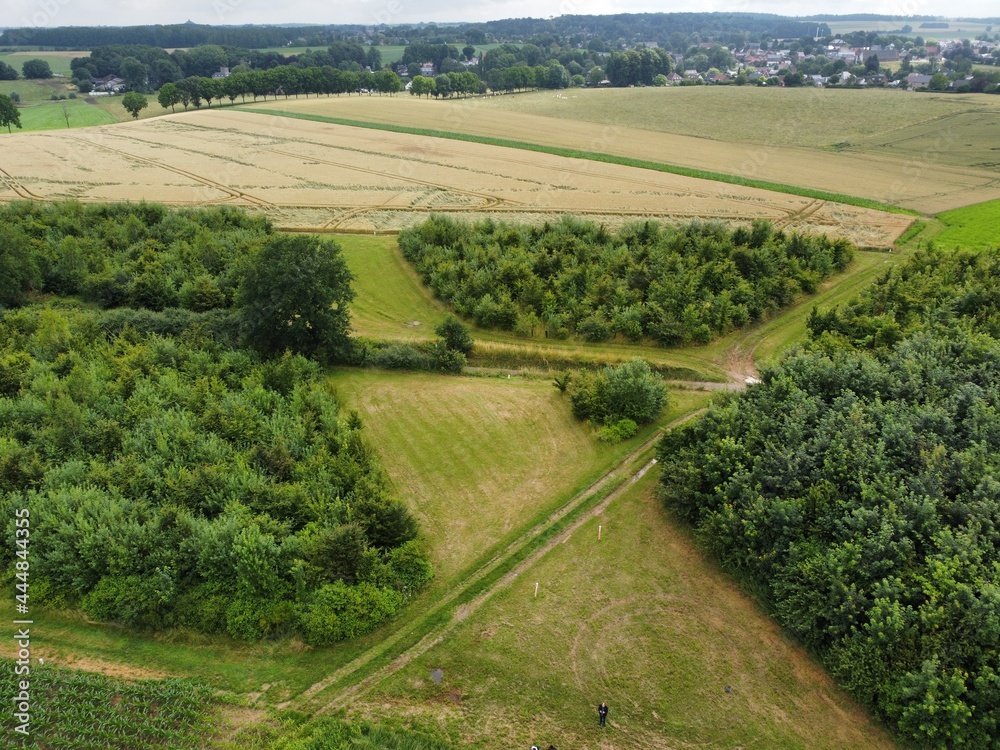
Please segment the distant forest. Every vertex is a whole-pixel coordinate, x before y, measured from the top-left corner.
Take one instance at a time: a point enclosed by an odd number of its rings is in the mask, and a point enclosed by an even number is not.
[[[336,41],[364,39],[387,44],[406,44],[419,41],[478,44],[549,37],[570,40],[577,44],[592,40],[633,43],[653,40],[665,45],[672,34],[688,37],[697,33],[707,40],[731,39],[733,35],[745,35],[757,39],[764,35],[781,38],[812,36],[817,33],[817,21],[803,21],[771,14],[743,13],[654,13],[650,14],[621,14],[604,16],[568,15],[552,19],[506,19],[477,24],[385,26],[374,32],[356,25],[302,26],[295,27],[249,26],[238,27],[186,24],[113,27],[10,28],[0,34],[0,44],[7,46],[42,46],[84,49],[117,44],[140,44],[166,48],[187,47],[208,44],[261,48],[295,45],[321,47]],[[820,22],[819,35],[830,34],[829,28]]]

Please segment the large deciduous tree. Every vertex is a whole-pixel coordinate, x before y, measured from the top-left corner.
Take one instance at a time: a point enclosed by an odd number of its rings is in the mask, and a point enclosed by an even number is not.
[[[148,106],[148,99],[143,95],[134,91],[125,94],[122,99],[122,106],[132,115],[134,119],[137,119],[140,111]]]
[[[125,81],[127,88],[134,91],[141,91],[145,90],[148,78],[148,67],[138,59],[133,57],[126,57],[121,61],[120,68],[120,75]]]
[[[337,243],[306,235],[279,235],[273,237],[251,257],[242,271],[236,301],[240,330],[248,344],[268,354],[288,350],[329,361],[342,360],[347,354],[350,346],[348,303],[355,297],[351,285],[352,277]]]
[[[160,90],[157,98],[161,107],[165,109],[168,107],[173,111],[175,110],[175,105],[181,101],[180,93],[177,88],[173,83],[165,83]]]
[[[21,130],[20,114],[12,98],[5,94],[0,94],[0,127],[6,126],[11,133],[11,124]]]
[[[33,59],[24,62],[22,66],[22,73],[25,79],[48,79],[53,77],[49,63],[44,60],[38,59]]]

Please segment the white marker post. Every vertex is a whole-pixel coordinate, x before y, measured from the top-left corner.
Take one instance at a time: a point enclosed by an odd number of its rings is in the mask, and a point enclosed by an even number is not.
[[[539,584],[540,583],[536,582],[535,587],[534,597],[537,598],[537,596],[539,588]]]
[[[601,524],[600,526],[599,524],[599,529],[598,538],[599,542],[601,540],[602,528]]]

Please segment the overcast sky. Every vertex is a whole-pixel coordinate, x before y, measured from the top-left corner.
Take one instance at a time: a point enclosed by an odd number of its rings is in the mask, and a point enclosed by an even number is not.
[[[0,26],[136,25],[181,23],[189,20],[203,24],[325,23],[386,24],[428,22],[469,22],[522,17],[547,17],[568,14],[605,14],[629,12],[693,11],[722,11],[767,12],[788,15],[871,13],[902,17],[910,15],[959,15],[965,17],[996,16],[999,12],[997,0],[963,0],[957,3],[944,0],[786,0],[677,0],[669,5],[641,0],[375,0],[178,0],[0,0]]]

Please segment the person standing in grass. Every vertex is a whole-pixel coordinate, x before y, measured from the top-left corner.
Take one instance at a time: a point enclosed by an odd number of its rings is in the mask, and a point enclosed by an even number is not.
[[[602,702],[598,708],[599,720],[599,724],[602,728],[606,726],[606,721],[608,713],[608,707],[606,703]]]

